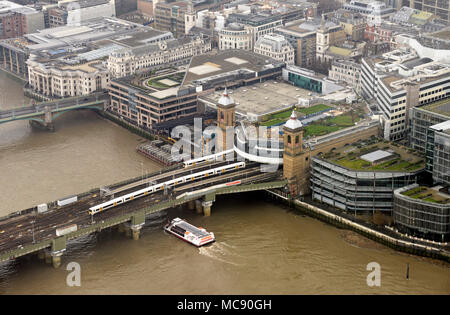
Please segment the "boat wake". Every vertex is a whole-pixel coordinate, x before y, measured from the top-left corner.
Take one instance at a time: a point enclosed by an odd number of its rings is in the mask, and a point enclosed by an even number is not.
[[[216,241],[210,245],[199,248],[199,253],[210,258],[224,263],[229,264],[236,266],[243,266],[245,263],[240,263],[235,260],[239,260],[240,257],[244,257],[232,250],[236,247],[223,242],[218,242]]]

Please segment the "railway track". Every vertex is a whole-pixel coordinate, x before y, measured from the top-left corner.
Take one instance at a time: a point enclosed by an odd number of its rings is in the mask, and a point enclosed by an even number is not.
[[[18,217],[11,218],[0,222],[0,252],[9,250],[36,242],[54,238],[56,229],[71,224],[77,224],[79,227],[91,225],[93,219],[97,222],[129,213],[137,209],[174,198],[176,195],[186,191],[210,186],[216,183],[223,183],[229,181],[240,179],[243,183],[266,180],[274,176],[267,173],[261,174],[257,163],[247,163],[246,169],[239,170],[229,173],[200,180],[194,183],[184,184],[174,187],[167,195],[162,192],[157,192],[145,197],[137,199],[99,213],[92,218],[88,212],[89,207],[104,201],[98,194],[85,197],[77,202],[42,214],[28,214]],[[148,184],[149,181],[155,181],[162,182],[173,179],[175,175],[180,176],[184,176],[188,174],[227,164],[229,162],[221,162],[208,164],[198,168],[187,169],[180,172],[172,172],[158,175],[145,180],[145,182],[132,187],[137,187]],[[123,190],[121,194],[126,194],[129,189]]]
[[[232,163],[228,161],[221,162],[210,163],[195,167],[187,168],[182,168],[163,173],[125,185],[112,190],[111,189],[111,194],[106,194],[108,195],[121,193],[118,196],[126,194],[135,190],[139,189],[140,186],[144,186],[153,183],[157,184],[158,183],[170,180],[176,177],[180,177],[191,174],[195,172],[199,172],[213,168],[218,167]]]

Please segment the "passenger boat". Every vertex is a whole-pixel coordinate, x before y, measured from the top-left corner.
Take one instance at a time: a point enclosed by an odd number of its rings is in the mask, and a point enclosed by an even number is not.
[[[179,218],[175,218],[164,227],[164,230],[176,236],[181,239],[198,247],[202,246],[215,241],[214,233],[208,232],[203,228],[196,227],[183,220]]]

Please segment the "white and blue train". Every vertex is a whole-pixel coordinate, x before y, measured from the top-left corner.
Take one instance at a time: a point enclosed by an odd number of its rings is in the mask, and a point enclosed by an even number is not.
[[[230,149],[230,150],[223,151],[218,153],[206,156],[201,157],[183,162],[184,168],[210,163],[218,161],[226,161],[226,158],[228,154],[234,153],[234,149]]]
[[[245,162],[237,162],[239,163],[230,164],[215,168],[187,175],[151,186],[144,188],[111,200],[95,206],[89,208],[89,214],[92,215],[106,210],[115,207],[119,205],[133,200],[170,187],[174,187],[179,184],[191,182],[211,176],[225,173],[226,172],[237,169],[245,168]],[[224,152],[220,153],[223,154]]]

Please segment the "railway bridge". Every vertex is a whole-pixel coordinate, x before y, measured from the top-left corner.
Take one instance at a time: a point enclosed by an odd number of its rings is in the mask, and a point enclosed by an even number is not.
[[[68,111],[83,109],[103,110],[106,102],[108,101],[108,96],[103,93],[97,93],[84,97],[74,97],[53,101],[40,103],[25,107],[17,108],[9,110],[0,111],[0,124],[18,120],[29,120],[31,125],[42,127],[49,130],[54,130],[53,120],[60,115]]]
[[[140,230],[144,224],[147,216],[153,213],[185,204],[208,217],[211,213],[211,207],[217,195],[286,187],[292,197],[307,194],[309,187],[309,168],[311,157],[326,149],[357,139],[367,138],[378,132],[378,124],[361,125],[326,136],[312,143],[303,144],[303,126],[294,111],[283,127],[282,146],[252,147],[252,135],[243,128],[237,131],[236,137],[227,138],[227,130],[235,125],[235,104],[226,89],[217,106],[217,127],[221,130],[215,142],[225,151],[201,158],[201,164],[197,159],[178,164],[142,178],[140,177],[105,187],[98,188],[79,195],[21,211],[0,219],[0,262],[6,261],[35,252],[58,268],[61,262],[61,256],[66,249],[67,241],[117,225],[135,239],[139,239]],[[266,165],[277,166],[267,171]],[[93,101],[85,106],[94,106]]]
[[[47,211],[40,213],[38,206],[14,213],[6,217],[0,219],[0,262],[11,260],[28,254],[37,253],[39,257],[58,268],[61,263],[61,257],[65,250],[67,241],[116,226],[135,240],[139,240],[140,230],[145,222],[147,216],[160,211],[178,206],[183,205],[207,216],[211,215],[211,207],[217,195],[228,194],[284,187],[288,181],[282,180],[282,172],[262,173],[260,163],[246,161],[244,167],[219,172],[215,175],[205,176],[194,181],[176,184],[171,187],[164,185],[164,189],[119,205],[93,215],[89,214],[89,208],[109,200],[120,197],[150,186],[186,176],[195,176],[208,170],[221,169],[233,164],[237,161],[218,161],[189,168],[176,165],[146,176],[132,179],[106,187],[102,187],[62,200],[74,201],[61,207],[61,200],[46,204]]]

